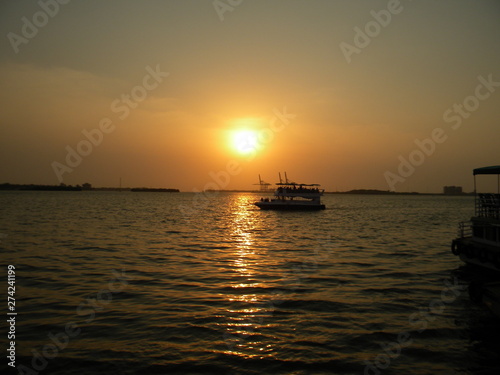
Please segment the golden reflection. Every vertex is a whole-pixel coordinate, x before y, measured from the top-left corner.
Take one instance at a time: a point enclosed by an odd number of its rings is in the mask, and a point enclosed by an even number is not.
[[[256,258],[254,248],[254,233],[256,222],[254,217],[255,213],[248,208],[253,199],[253,195],[239,195],[235,197],[232,206],[232,212],[230,238],[231,242],[236,246],[234,265],[235,270],[242,276],[249,278],[253,276],[254,272],[251,267],[256,265]],[[247,283],[240,283],[239,286],[244,287],[248,287]]]
[[[226,309],[224,326],[225,330],[225,344],[230,349],[226,353],[249,358],[271,356],[274,350],[267,340],[269,333],[267,329],[271,323],[272,312],[269,307],[270,295],[259,293],[256,289],[268,287],[267,283],[260,280],[263,274],[261,270],[265,269],[265,255],[260,252],[255,234],[261,229],[260,215],[252,207],[252,203],[255,199],[254,194],[235,195],[231,206],[231,222],[229,228],[227,240],[234,245],[232,267],[235,272],[234,282],[230,286],[234,292],[225,296],[231,305]]]
[[[228,300],[232,302],[249,302],[247,303],[257,302],[258,300],[257,296],[256,295],[246,294],[245,295],[241,295],[229,296]],[[232,287],[236,289],[241,288],[245,288],[241,286],[234,286]],[[230,311],[232,310],[227,310]]]

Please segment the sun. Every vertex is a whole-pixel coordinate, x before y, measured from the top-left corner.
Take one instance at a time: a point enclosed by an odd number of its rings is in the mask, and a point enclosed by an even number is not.
[[[246,130],[238,130],[234,132],[231,140],[231,144],[234,150],[240,154],[245,155],[250,154],[256,151],[259,147],[258,136],[256,132],[252,130],[244,129]]]

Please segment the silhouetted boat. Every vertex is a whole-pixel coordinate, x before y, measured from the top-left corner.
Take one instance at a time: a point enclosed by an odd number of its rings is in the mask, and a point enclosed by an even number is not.
[[[489,308],[491,312],[500,318],[500,282],[492,282],[481,284],[482,283],[472,282],[469,286],[469,293],[470,297],[473,301],[484,305]]]
[[[280,180],[274,193],[274,198],[261,198],[261,200],[254,203],[258,208],[265,210],[320,210],[325,209],[325,205],[321,203],[320,197],[324,194],[324,190],[319,188],[320,185],[316,184],[308,184],[289,182],[285,174],[285,182],[282,182],[280,174]]]
[[[461,260],[467,263],[487,268],[495,271],[500,272],[500,166],[493,166],[489,167],[478,168],[473,170],[474,180],[475,202],[475,214],[469,221],[460,223],[458,237],[452,241],[452,253],[459,256]],[[476,175],[497,175],[499,187],[498,188],[498,194],[486,194],[476,193]]]

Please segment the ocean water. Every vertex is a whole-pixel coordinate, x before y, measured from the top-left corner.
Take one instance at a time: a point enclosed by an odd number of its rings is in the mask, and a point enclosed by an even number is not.
[[[498,374],[500,322],[488,311],[470,301],[466,287],[474,272],[466,267],[449,251],[459,221],[470,218],[474,204],[472,197],[327,195],[323,198],[328,209],[318,212],[284,212],[262,211],[251,204],[260,195],[248,193],[223,193],[217,194],[171,193],[92,192],[0,192],[0,251],[2,262],[2,300],[7,301],[7,265],[15,265],[16,285],[15,370],[6,364],[10,361],[3,355],[1,373],[45,374]],[[2,323],[3,352],[8,348],[7,323]]]

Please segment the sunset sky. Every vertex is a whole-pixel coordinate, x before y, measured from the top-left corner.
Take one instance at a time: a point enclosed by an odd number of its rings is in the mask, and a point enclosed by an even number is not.
[[[121,177],[124,186],[174,187],[185,191],[202,190],[206,184],[224,176],[224,188],[251,189],[261,175],[264,180],[275,183],[281,170],[298,182],[320,183],[329,191],[367,188],[402,191],[441,192],[443,185],[461,185],[472,191],[472,168],[500,164],[500,2],[496,0],[388,1],[276,0],[80,1],[44,0],[36,1],[3,1],[0,5],[0,106],[0,183],[81,184],[88,181],[95,186],[117,186]]]

